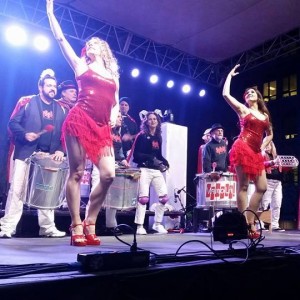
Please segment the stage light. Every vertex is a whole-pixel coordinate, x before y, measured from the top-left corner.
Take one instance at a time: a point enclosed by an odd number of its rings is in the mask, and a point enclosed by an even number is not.
[[[135,78],[139,76],[140,72],[137,68],[133,69],[131,72],[131,76]]]
[[[48,49],[50,44],[49,39],[47,37],[40,35],[39,35],[35,37],[33,43],[36,49],[40,51],[44,51]]]
[[[204,89],[201,89],[199,93],[200,98],[201,97],[205,96],[206,92]]]
[[[174,85],[174,81],[173,80],[169,80],[167,83],[167,87],[170,88],[172,88]]]
[[[5,36],[8,42],[15,46],[21,46],[27,43],[27,35],[25,30],[19,26],[15,25],[11,25],[13,26],[8,27],[5,33]]]
[[[154,84],[158,82],[158,76],[156,75],[151,75],[150,77],[150,81],[153,85]]]
[[[189,84],[185,84],[184,86],[183,84],[182,91],[182,92],[186,94],[190,92],[191,90],[191,86]]]

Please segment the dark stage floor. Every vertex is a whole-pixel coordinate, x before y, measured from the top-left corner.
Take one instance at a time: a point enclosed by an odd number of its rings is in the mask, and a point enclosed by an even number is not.
[[[130,253],[134,239],[132,234],[124,234],[118,238],[107,236],[101,237],[101,246],[74,247],[69,245],[69,237],[60,238],[16,237],[9,239],[0,239],[0,292],[1,298],[22,296],[22,299],[88,299],[171,299],[190,298],[196,294],[207,299],[218,299],[222,296],[230,296],[234,299],[262,299],[262,293],[269,290],[273,284],[276,288],[269,292],[269,296],[288,296],[300,290],[298,282],[300,262],[300,231],[288,230],[282,233],[274,232],[264,232],[265,239],[252,245],[248,239],[239,240],[231,244],[214,241],[212,233],[170,233],[165,235],[151,234],[136,237],[138,252]]]

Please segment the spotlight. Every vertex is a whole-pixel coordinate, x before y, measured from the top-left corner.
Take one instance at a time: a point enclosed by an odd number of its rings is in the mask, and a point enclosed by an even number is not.
[[[173,80],[169,80],[167,83],[167,87],[170,88],[172,88],[174,85],[174,81]]]
[[[138,69],[136,68],[131,71],[131,76],[135,78],[139,76],[140,73]]]
[[[204,89],[201,89],[199,93],[200,98],[201,97],[205,96],[206,92]]]
[[[36,49],[38,49],[40,51],[44,51],[48,49],[49,47],[49,39],[47,37],[40,35],[39,35],[35,37],[33,43]]]
[[[184,86],[183,84],[182,91],[182,92],[186,94],[190,92],[191,90],[191,86],[189,84],[185,84]]]
[[[150,77],[150,81],[153,85],[154,84],[158,82],[158,76],[156,75],[151,75]]]
[[[27,35],[25,30],[19,26],[15,25],[11,25],[13,26],[8,27],[5,33],[6,38],[8,42],[15,46],[21,46],[27,43]]]

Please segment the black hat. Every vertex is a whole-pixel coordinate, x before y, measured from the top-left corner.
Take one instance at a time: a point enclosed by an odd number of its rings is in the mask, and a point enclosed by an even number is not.
[[[131,101],[132,100],[128,97],[123,97],[119,99],[119,103],[123,102],[123,101],[127,102],[130,107]]]
[[[58,89],[61,93],[63,90],[70,89],[76,89],[77,91],[77,87],[72,80],[68,80],[61,82],[59,86],[58,85]]]
[[[214,130],[219,129],[223,129],[224,130],[223,126],[219,123],[216,123],[212,125],[210,131],[211,134]]]

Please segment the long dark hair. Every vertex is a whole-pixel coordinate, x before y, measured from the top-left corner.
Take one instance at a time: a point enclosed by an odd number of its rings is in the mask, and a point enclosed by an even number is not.
[[[148,122],[148,119],[150,115],[155,115],[157,119],[158,123],[157,127],[156,128],[155,133],[154,135],[160,139],[161,139],[161,120],[160,116],[156,113],[152,111],[151,111],[147,113],[142,122],[140,127],[141,131],[147,134],[151,134],[150,133]]]
[[[270,123],[272,126],[272,122],[270,113],[266,105],[262,95],[255,85],[254,87],[250,87],[246,88],[246,89],[243,96],[244,97],[248,90],[252,89],[256,92],[258,97],[257,101],[258,109],[261,113],[266,114],[267,114]]]

